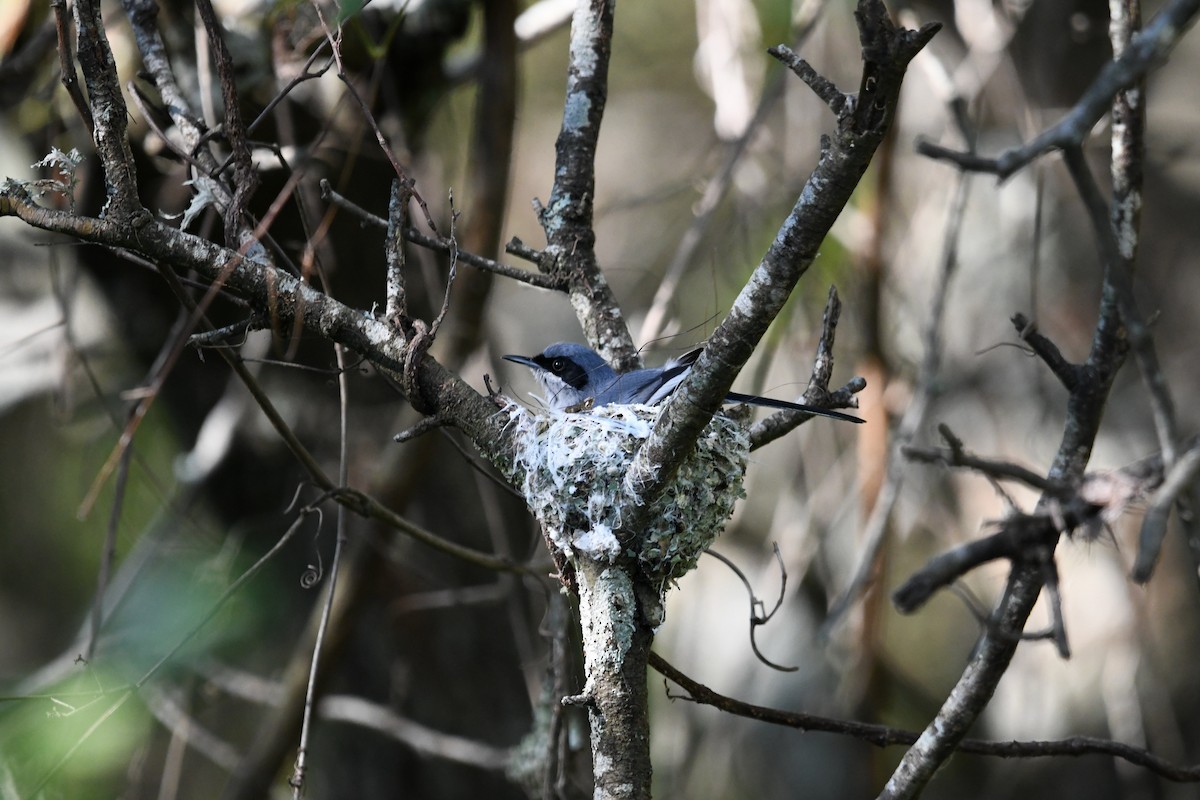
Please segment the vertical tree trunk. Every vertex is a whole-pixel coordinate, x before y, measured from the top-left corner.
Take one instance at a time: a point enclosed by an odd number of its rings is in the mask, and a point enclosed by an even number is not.
[[[636,564],[608,564],[582,557],[575,564],[587,681],[582,696],[563,700],[583,704],[588,708],[591,734],[596,800],[633,800],[650,797],[651,766],[649,748],[648,697],[646,682],[648,657],[654,634],[648,619],[658,618],[644,603],[658,604],[656,593],[637,591]]]

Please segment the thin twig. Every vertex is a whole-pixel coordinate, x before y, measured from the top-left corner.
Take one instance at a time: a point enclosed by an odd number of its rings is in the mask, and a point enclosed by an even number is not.
[[[1145,583],[1151,576],[1160,553],[1162,542],[1165,537],[1170,508],[1184,494],[1195,489],[1195,478],[1200,469],[1200,446],[1194,445],[1184,453],[1168,471],[1162,483],[1149,500],[1148,508],[1144,516],[1139,539],[1137,556],[1131,575],[1137,583]]]
[[[896,427],[886,458],[884,478],[875,498],[865,525],[863,541],[854,572],[845,588],[832,603],[821,628],[822,635],[827,638],[843,621],[849,611],[866,592],[875,579],[894,508],[904,479],[902,452],[922,427],[934,399],[944,352],[944,331],[947,305],[955,276],[959,268],[959,249],[971,184],[970,177],[964,174],[956,181],[947,212],[940,266],[923,339],[923,355],[916,380],[912,399]],[[972,146],[975,138],[962,115],[956,115],[962,138]],[[959,105],[951,100],[951,108]]]
[[[101,693],[101,697],[116,691],[118,697],[109,708],[104,711],[94,723],[90,725],[47,772],[27,796],[35,797],[71,759],[74,755],[114,712],[120,709],[134,693],[140,690],[167,664],[212,620],[225,604],[230,599],[270,561],[276,556],[300,528],[306,516],[303,511],[279,540],[216,599],[203,617],[146,671],[134,684]]]
[[[242,118],[234,71],[233,60],[210,0],[196,0],[196,9],[203,22],[217,70],[224,109],[224,131],[231,147],[231,156],[235,163],[234,189],[230,204],[223,211],[226,245],[232,249],[237,248],[241,243],[242,217],[258,183],[258,176],[253,164],[245,126]]]
[[[998,479],[1014,480],[1058,498],[1065,499],[1073,493],[1069,486],[1051,480],[1020,465],[1011,462],[984,458],[969,454],[960,446],[952,446],[948,448],[932,448],[913,445],[907,445],[901,448],[902,454],[911,460],[926,463],[941,463],[948,466],[968,468]],[[942,425],[938,427],[945,432],[949,431],[948,427]]]
[[[50,5],[54,13],[55,28],[57,35],[58,50],[60,66],[60,80],[85,124],[90,135],[94,133],[95,126],[91,111],[79,85],[72,53],[72,46],[66,0],[51,0]]]
[[[1078,386],[1081,379],[1081,367],[1068,361],[1054,342],[1039,332],[1035,324],[1031,322],[1022,313],[1015,313],[1010,319],[1019,336],[1046,365],[1068,391],[1072,391]]]
[[[118,532],[127,489],[132,455],[135,449],[131,446],[122,452],[114,488],[114,494],[100,560],[100,564],[88,638],[84,651],[84,659],[90,662],[94,655],[102,623],[103,603],[116,553]]]
[[[322,77],[335,63],[333,58],[329,57],[321,67],[313,72],[309,71],[319,56],[323,54],[329,43],[323,39],[316,48],[309,56],[300,72],[283,85],[275,95],[263,108],[255,118],[246,128],[246,133],[252,133],[274,110],[291,92],[297,86],[306,81]],[[230,154],[210,177],[216,178],[219,174],[224,172],[234,160],[234,155]],[[317,143],[312,141],[310,148]]]
[[[565,288],[563,281],[552,275],[533,272],[459,249],[457,256],[458,260],[470,266],[520,281],[539,288],[561,291]],[[373,214],[334,190],[328,180],[321,179],[322,198],[352,213],[365,223],[385,230],[388,225],[388,221]],[[408,226],[403,232],[405,240],[432,250],[449,254],[451,250],[451,243],[446,237],[430,236]]]
[[[1080,147],[1064,148],[1064,159],[1091,221],[1108,281],[1115,291],[1122,322],[1126,329],[1129,346],[1138,364],[1150,398],[1159,444],[1168,467],[1174,462],[1178,435],[1174,406],[1156,352],[1151,331],[1139,309],[1135,298],[1132,275],[1132,263],[1124,257],[1112,226],[1110,208],[1097,184]]]
[[[505,252],[527,261],[538,265],[542,264],[545,258],[545,251],[538,250],[528,245],[518,237],[514,236],[505,246]]]
[[[723,200],[728,193],[743,157],[750,152],[750,144],[760,132],[763,125],[785,94],[787,73],[776,69],[769,85],[760,97],[752,117],[739,137],[726,145],[720,166],[706,181],[688,227],[681,238],[670,261],[664,271],[636,340],[648,342],[660,335],[682,279],[695,260],[695,255],[712,223]],[[827,4],[823,2],[803,21],[793,37],[793,47],[799,49],[808,39]]]
[[[717,326],[691,372],[658,416],[652,434],[640,448],[625,474],[624,485],[628,514],[622,512],[622,520],[632,530],[641,529],[644,516],[673,479],[680,461],[675,455],[689,450],[731,387],[734,378],[747,361],[811,263],[840,212],[848,202],[869,161],[889,130],[907,65],[941,28],[932,23],[915,32],[895,26],[881,0],[862,0],[857,14],[863,46],[864,78],[874,76],[870,114],[839,120],[837,136],[829,139],[818,164],[758,266],[733,303],[729,315]]]
[[[993,158],[982,157],[969,152],[964,153],[927,142],[918,142],[917,151],[931,158],[949,161],[966,171],[992,173],[1004,179],[1045,153],[1081,146],[1096,124],[1109,110],[1117,93],[1132,86],[1148,72],[1163,63],[1200,11],[1200,0],[1174,0],[1159,11],[1143,31],[1136,36],[1118,58],[1107,63],[1070,112],[1058,123],[1044,131],[1028,143],[1012,148]]]
[[[337,533],[327,592],[316,636],[305,699],[299,746],[293,774],[289,782],[293,788],[293,798],[299,800],[303,793],[307,759],[315,699],[321,652],[332,611],[342,553],[347,539],[346,520],[346,507],[339,504],[337,514]],[[339,370],[340,429],[339,434],[339,485],[348,485],[348,419],[349,393],[344,351],[340,344],[335,344],[334,348]]]
[[[833,733],[864,741],[877,747],[915,744],[920,736],[916,732],[883,725],[835,719],[802,712],[791,712],[747,703],[718,693],[687,676],[656,653],[650,655],[650,666],[686,691],[689,696],[684,698],[700,704],[712,706],[724,712],[805,732]],[[1176,782],[1200,782],[1200,765],[1177,765],[1138,747],[1094,737],[1076,736],[1065,739],[1046,741],[990,741],[964,738],[959,744],[958,752],[1006,758],[1065,757],[1099,755],[1117,758],[1147,769],[1155,774]]]
[[[512,755],[511,751],[466,738],[438,731],[399,715],[392,709],[361,697],[346,695],[331,695],[321,699],[317,707],[317,715],[323,722],[337,722],[359,726],[381,733],[413,750],[422,757],[431,757],[484,770],[501,772],[509,765]]]
[[[186,152],[185,159],[197,167],[193,177],[214,199],[219,210],[227,209],[233,200],[233,194],[227,185],[216,177],[219,173],[219,165],[212,151],[206,144],[207,127],[191,109],[189,97],[179,86],[163,39],[156,23],[159,9],[155,0],[121,0],[131,25],[144,67],[153,80],[165,110],[174,125],[181,150]],[[170,146],[177,149],[173,141]]]
[[[380,128],[368,104],[359,93],[343,63],[340,43],[342,33],[340,27],[336,33],[329,28],[319,3],[312,4],[324,32],[337,66],[337,75],[346,88],[347,92],[360,108],[362,115],[373,131],[380,149],[391,164],[396,175],[401,181],[409,184],[412,197],[422,210],[425,221],[431,231],[437,232],[437,227],[431,216],[427,205],[415,187],[415,180],[411,178],[398,161],[389,143]]]
[[[429,334],[431,339],[436,337],[449,311],[452,290],[456,279],[459,256],[459,250],[457,238],[457,220],[460,212],[455,209],[453,191],[448,194],[448,202],[450,210],[450,230],[448,238],[449,242],[449,264],[446,277],[446,285],[441,306],[430,327]]]
[[[827,300],[822,319],[822,327],[808,385],[799,402],[806,405],[815,405],[827,408],[857,408],[857,401],[852,397],[866,387],[865,378],[857,377],[836,392],[830,392],[829,385],[834,365],[833,352],[841,306],[840,299],[835,287],[831,285],[827,295]],[[784,410],[775,413],[752,425],[750,430],[751,450],[755,450],[791,432],[814,416],[800,411]]]
[[[774,554],[780,569],[781,577],[780,593],[774,606],[770,612],[766,612],[763,602],[757,597],[749,580],[742,570],[731,560],[711,548],[707,548],[704,552],[720,561],[741,580],[750,601],[749,634],[752,651],[759,661],[772,669],[782,672],[796,672],[800,667],[788,667],[776,664],[765,657],[758,648],[755,635],[758,627],[769,621],[780,608],[786,591],[787,573],[777,544],[774,544]]]
[[[902,613],[909,613],[921,606],[937,589],[946,586],[987,561],[1005,557],[1018,565],[1040,565],[1042,579],[1057,579],[1057,574],[1046,573],[1044,564],[1052,559],[1054,547],[1060,535],[1081,528],[1089,535],[1101,526],[1110,523],[1162,481],[1162,456],[1158,455],[1133,463],[1119,470],[1086,474],[1073,486],[1060,479],[1040,479],[1015,464],[969,457],[960,452],[956,455],[950,450],[923,453],[929,461],[940,461],[977,470],[993,479],[1017,479],[1042,489],[1043,494],[1035,511],[1028,514],[1015,509],[998,523],[999,531],[983,539],[968,542],[931,559],[893,593],[893,602]],[[1065,640],[1065,632],[1055,636]]]
[[[815,95],[825,103],[839,120],[849,113],[854,108],[855,98],[840,91],[834,83],[819,73],[806,61],[785,45],[779,45],[768,49],[769,53],[784,64],[812,90]]]
[[[240,758],[240,751],[209,730],[184,707],[179,696],[182,692],[170,692],[154,683],[143,685],[140,696],[148,709],[163,727],[172,732],[186,745],[226,772],[235,771]]]

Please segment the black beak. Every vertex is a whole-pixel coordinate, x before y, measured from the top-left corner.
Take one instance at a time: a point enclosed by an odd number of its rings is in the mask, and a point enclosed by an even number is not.
[[[533,369],[544,369],[539,363],[532,358],[519,355],[510,354],[502,356],[503,359],[529,367]]]

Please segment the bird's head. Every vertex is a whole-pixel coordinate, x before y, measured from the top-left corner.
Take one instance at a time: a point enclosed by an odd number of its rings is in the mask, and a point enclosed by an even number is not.
[[[529,367],[546,395],[545,400],[551,408],[561,410],[580,404],[589,398],[593,398],[616,377],[615,373],[599,354],[585,345],[569,342],[560,342],[549,345],[542,353],[534,356],[504,355],[504,359]]]

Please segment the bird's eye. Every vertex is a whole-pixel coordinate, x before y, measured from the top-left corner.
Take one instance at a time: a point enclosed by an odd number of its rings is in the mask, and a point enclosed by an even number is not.
[[[553,360],[551,364],[551,369],[554,373],[558,373],[562,372],[565,368],[566,364],[565,359],[559,358]]]

